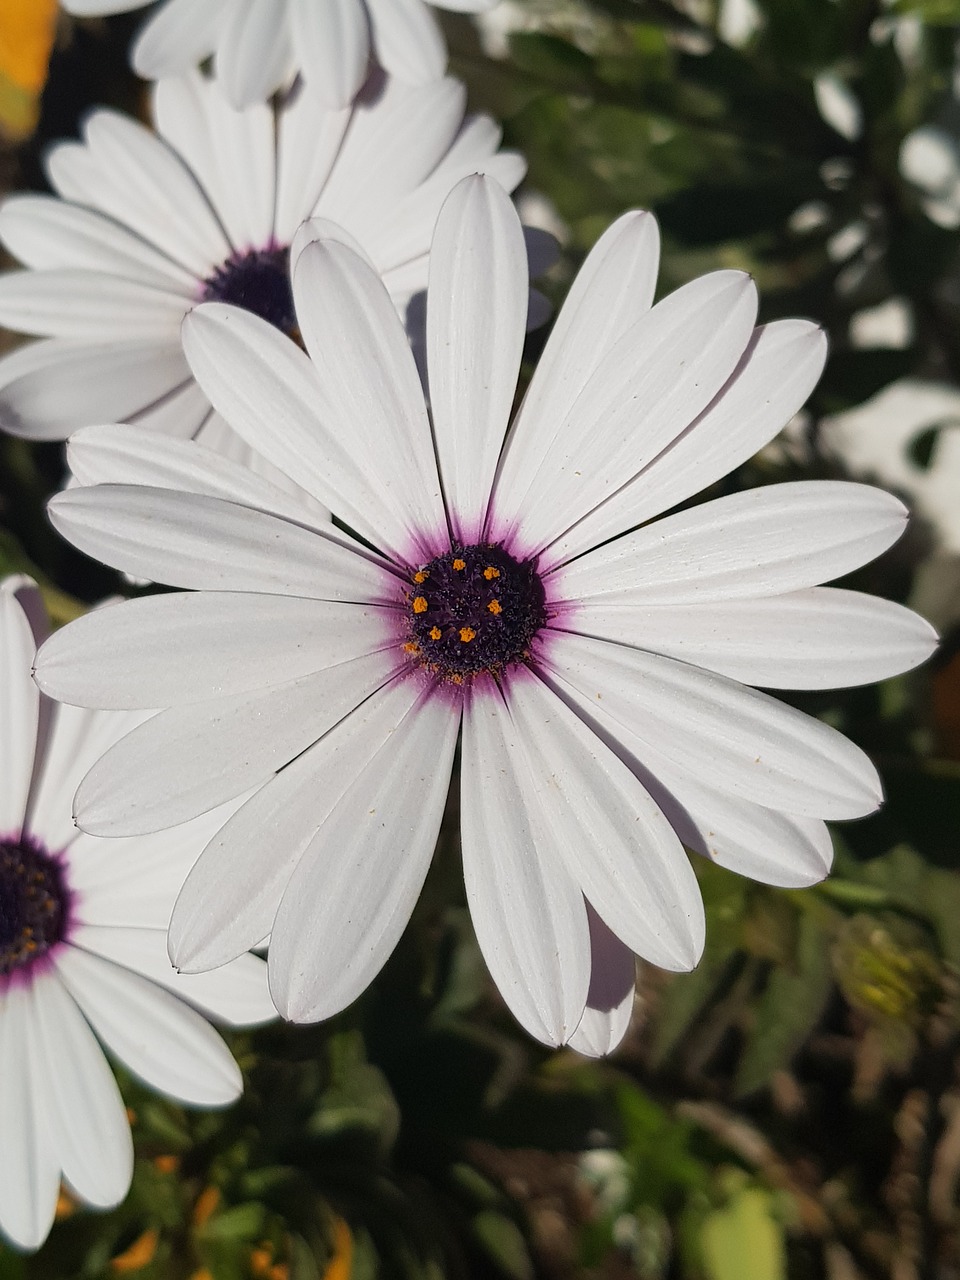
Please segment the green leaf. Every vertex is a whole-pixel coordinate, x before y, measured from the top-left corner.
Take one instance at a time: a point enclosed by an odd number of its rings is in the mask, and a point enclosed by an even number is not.
[[[770,1193],[759,1187],[747,1186],[736,1192],[727,1206],[709,1213],[702,1224],[700,1241],[704,1267],[709,1280],[786,1280],[786,1254],[783,1229],[772,1213],[774,1201]]]
[[[267,1212],[265,1206],[257,1202],[247,1202],[214,1214],[204,1226],[200,1234],[206,1240],[238,1240],[251,1241],[261,1236],[265,1230]]]
[[[474,1217],[472,1225],[474,1233],[480,1245],[502,1272],[516,1280],[534,1280],[534,1268],[522,1234],[515,1222],[506,1216],[493,1210],[483,1210]]]

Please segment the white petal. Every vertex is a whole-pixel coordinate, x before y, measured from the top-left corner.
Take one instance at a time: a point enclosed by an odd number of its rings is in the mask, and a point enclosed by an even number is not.
[[[4,1153],[0,1165],[0,1229],[21,1249],[35,1250],[44,1242],[52,1226],[59,1189],[60,1172],[40,1084],[42,1070],[32,1024],[36,1016],[36,1002],[45,998],[57,979],[52,973],[40,974],[29,986],[14,984],[9,986],[0,998],[0,1108],[0,1148]]]
[[[704,917],[699,888],[687,858],[672,828],[634,774],[565,702],[534,676],[512,680],[507,694],[514,723],[536,783],[547,825],[562,860],[602,919],[630,949],[663,968],[685,970],[695,967],[704,946]]]
[[[460,719],[459,706],[429,690],[422,694],[416,681],[406,679],[375,696],[396,703],[396,727],[385,740],[368,739],[372,757],[354,777],[302,857],[282,898],[273,930],[268,961],[271,993],[282,1014],[295,1021],[312,1022],[334,1015],[357,998],[377,974],[399,940],[417,900],[433,854],[447,795]]]
[[[24,333],[84,340],[123,342],[129,340],[154,339],[169,342],[175,339],[178,328],[189,303],[181,294],[95,271],[76,269],[55,269],[42,271],[11,272],[0,277],[0,323]]]
[[[279,243],[290,243],[301,222],[312,214],[332,169],[340,154],[344,134],[352,114],[351,109],[329,110],[309,86],[302,84],[277,119],[277,205],[275,215],[275,235]]]
[[[171,708],[150,719],[119,742],[88,772],[75,797],[75,813],[81,829],[99,836],[121,836],[152,832],[184,822],[261,785],[318,739],[388,678],[395,664],[389,652],[358,658],[268,689]]]
[[[129,430],[121,425],[84,428],[71,438],[67,452],[68,462],[75,478],[84,486],[107,484],[144,485],[219,498],[282,516],[301,524],[320,529],[327,535],[335,533],[325,517],[319,519],[320,509],[296,485],[282,490],[266,477],[254,472],[252,468],[196,442],[170,439],[145,430]],[[281,472],[275,474],[289,484]]]
[[[33,1026],[36,1038],[38,1079],[57,1157],[64,1176],[80,1199],[99,1208],[113,1207],[125,1197],[130,1185],[133,1169],[133,1146],[123,1101],[102,1050],[78,1008],[58,979],[45,983],[35,1002]]]
[[[409,563],[431,559],[447,532],[439,479],[419,375],[403,327],[382,282],[363,261],[339,243],[313,242],[304,249],[294,268],[294,293],[301,330],[321,385],[318,415],[327,432],[345,452],[348,445],[371,490],[363,501],[369,519],[378,529],[377,545],[386,545]],[[333,500],[331,510],[341,511]]]
[[[238,111],[229,105],[219,83],[194,72],[184,77],[160,81],[154,92],[154,113],[159,131],[198,175],[202,175],[205,190],[229,238],[237,250],[268,248],[272,240],[275,196],[275,126],[273,110],[262,102]]]
[[[526,252],[520,222],[510,199],[496,181],[477,176],[463,180],[450,194],[439,216],[431,250],[427,316],[427,355],[431,404],[440,471],[454,536],[468,544],[480,541],[493,478],[514,398],[524,340],[528,295],[528,278]]]
[[[236,1100],[242,1089],[242,1079],[235,1061],[221,1038],[205,1019],[181,1001],[139,975],[76,947],[67,947],[57,956],[57,971],[91,1025],[110,1051],[130,1070],[150,1086],[181,1102],[204,1107],[221,1106]]]
[[[155,12],[141,30],[132,47],[131,60],[137,74],[148,81],[181,73],[191,66],[202,61],[213,52],[223,21],[223,15],[231,0],[204,0],[200,6],[193,0],[166,0]],[[143,0],[136,0],[136,5],[124,3],[123,9],[139,7]],[[116,8],[116,0],[109,0]]]
[[[589,904],[587,905],[591,945],[591,963],[590,986],[583,1017],[569,1043],[572,1048],[589,1057],[602,1057],[613,1052],[625,1036],[631,1020],[635,997],[636,964],[634,955],[603,922]]]
[[[550,550],[551,557],[565,558],[648,520],[702,490],[737,467],[762,448],[801,407],[818,381],[827,353],[826,337],[818,327],[804,320],[787,319],[757,328],[734,374],[703,413],[635,479],[558,540]]]
[[[258,1025],[276,1018],[277,1012],[269,995],[265,962],[255,955],[244,955],[212,972],[194,975],[180,975],[168,957],[166,927],[157,929],[82,926],[72,940],[76,946],[141,975],[165,988],[209,1017],[234,1026]]]
[[[0,836],[18,838],[23,824],[34,766],[39,714],[39,691],[30,676],[36,649],[33,633],[28,618],[16,597],[17,579],[9,578],[0,583]]]
[[[215,54],[216,70],[229,102],[237,109],[265,100],[293,74],[293,61],[287,15],[278,14],[277,0],[245,0],[243,6],[234,4],[225,15]]]
[[[508,1006],[527,1031],[545,1044],[558,1045],[567,1042],[582,1017],[590,978],[590,947],[583,893],[553,850],[511,717],[497,689],[487,694],[470,698],[464,713],[461,779],[461,839],[466,895],[479,944],[491,974]]]
[[[73,489],[55,496],[47,507],[52,524],[84,551],[134,576],[187,588],[252,591],[365,603],[389,596],[388,576],[360,552],[347,548],[332,530],[328,535],[235,503],[202,495],[116,484]]]
[[[796,689],[839,688],[881,680],[918,665],[931,655],[937,644],[936,633],[923,618],[898,604],[860,593],[830,588],[815,588],[780,596],[679,605],[608,604],[602,595],[577,607],[562,620],[562,628],[668,655],[755,686]]]
[[[330,519],[330,511],[298,485],[294,479],[274,466],[247,444],[216,411],[210,413],[194,437],[195,443],[234,463],[246,476],[251,472],[294,500],[298,508],[300,521],[318,527],[326,528]]]
[[[32,439],[64,439],[75,427],[105,419],[124,421],[140,413],[191,378],[174,329],[165,339],[149,339],[135,342],[115,341],[98,344],[62,338],[47,339],[27,344],[0,360],[0,423],[5,431]]]
[[[366,78],[369,54],[369,32],[365,7],[361,0],[288,0],[292,40],[303,75],[311,90],[331,108],[340,109],[351,103]]]
[[[908,513],[900,502],[886,491],[847,482],[813,480],[774,485],[732,494],[661,519],[584,555],[550,575],[551,588],[562,598],[648,605],[689,604],[784,594],[837,578],[876,557],[901,537]]]
[[[581,706],[593,706],[599,699],[610,716],[685,772],[709,780],[711,786],[757,804],[802,816],[836,819],[858,817],[877,809],[883,794],[876,770],[861,750],[831,727],[772,698],[723,677],[668,658],[596,640],[559,633],[549,652],[549,669],[580,694]]]
[[[551,449],[530,482],[529,493],[515,521],[525,545],[534,550],[553,540],[634,477],[706,407],[734,370],[752,334],[758,301],[752,279],[740,272],[720,271],[697,279],[664,299],[637,321],[604,356],[559,426]],[[497,524],[511,516],[496,503]]]
[[[181,338],[194,375],[218,411],[244,440],[365,538],[377,544],[384,521],[378,487],[364,471],[365,458],[357,458],[352,422],[345,426],[330,415],[340,413],[337,400],[323,384],[311,362],[299,347],[266,322],[238,308],[209,304],[193,311],[184,322]],[[377,439],[380,446],[397,436],[397,424],[389,419],[389,429]],[[372,397],[368,360],[361,362],[367,398]],[[383,409],[377,412],[376,421],[382,427]]]
[[[128,420],[130,424],[151,432],[165,434],[177,439],[192,439],[212,413],[210,404],[203,392],[192,378],[146,409],[130,415]]]
[[[401,631],[392,610],[245,592],[202,592],[155,595],[94,610],[56,633],[44,650],[42,669],[43,688],[56,697],[69,692],[83,706],[150,709],[191,703],[272,687],[396,644]]]
[[[78,268],[118,275],[136,282],[193,297],[197,289],[196,277],[114,220],[92,210],[43,195],[16,195],[7,199],[0,208],[0,235],[6,247],[24,266],[34,269]]]
[[[497,515],[519,511],[533,475],[552,448],[558,428],[603,357],[652,306],[659,260],[659,234],[656,221],[650,213],[633,211],[622,216],[608,228],[593,247],[575,279],[545,347],[507,441],[496,485]]]
[[[419,85],[434,81],[443,75],[448,60],[444,39],[436,20],[422,0],[366,0],[372,29],[374,49],[378,61],[392,74],[407,83]]]

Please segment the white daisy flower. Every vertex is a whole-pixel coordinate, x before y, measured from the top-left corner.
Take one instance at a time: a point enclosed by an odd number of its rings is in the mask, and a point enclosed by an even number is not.
[[[71,802],[78,783],[94,759],[143,719],[142,714],[82,711],[43,699],[31,677],[36,632],[46,634],[46,620],[38,591],[21,576],[0,581],[0,1081],[0,1232],[22,1249],[40,1247],[52,1223],[62,1176],[79,1199],[101,1209],[118,1204],[128,1192],[134,1153],[124,1106],[101,1046],[151,1087],[180,1101],[203,1107],[223,1106],[238,1098],[242,1085],[239,1069],[223,1041],[202,1014],[232,1025],[253,1025],[276,1016],[267,989],[265,963],[253,955],[241,955],[218,972],[185,978],[174,971],[166,954],[166,930],[175,898],[192,864],[226,814],[216,812],[163,834],[112,843],[77,831],[71,818]]]
[[[361,258],[337,241],[312,242],[296,262],[293,289],[307,355],[254,315],[221,305],[196,309],[184,327],[193,374],[232,427],[337,514],[360,540],[318,523],[263,482],[194,445],[106,427],[79,432],[70,449],[82,486],[50,503],[54,525],[82,549],[121,569],[189,590],[121,604],[73,622],[44,646],[36,675],[47,692],[85,706],[165,708],[105,755],[78,789],[79,823],[105,836],[156,830],[257,788],[205,850],[180,895],[171,926],[171,955],[188,972],[223,964],[271,931],[270,987],[282,1013],[296,1021],[326,1018],[349,1004],[375,976],[402,932],[427,873],[461,736],[460,829],[467,898],[487,965],[515,1016],[539,1040],[601,1054],[619,1042],[630,1016],[635,953],[670,970],[690,969],[703,948],[703,904],[683,844],[740,872],[778,885],[805,886],[827,875],[832,849],[823,819],[855,818],[878,807],[882,788],[870,760],[834,729],[746,686],[828,688],[882,678],[924,660],[935,642],[926,622],[887,600],[816,586],[874,558],[902,533],[906,511],[890,494],[853,483],[803,482],[735,494],[653,521],[754,454],[801,405],[821,372],[826,343],[814,324],[790,319],[754,328],[758,299],[749,276],[724,270],[696,280],[652,306],[658,258],[657,224],[648,213],[626,214],[597,243],[572,288],[509,433],[522,347],[527,286],[521,225],[502,187],[479,176],[460,183],[443,206],[432,246],[426,337],[432,422],[403,330],[381,281]]]
[[[441,78],[447,65],[447,48],[432,7],[473,14],[492,8],[497,0],[165,0],[141,30],[132,50],[133,67],[142,78],[158,79],[181,73],[212,55],[232,106],[243,107],[266,99],[300,73],[325,103],[334,108],[348,105],[365,81],[372,56],[387,72],[410,85],[424,85]],[[64,9],[77,16],[109,15],[144,8],[151,0],[63,0]]]
[[[426,284],[429,243],[443,198],[463,175],[485,170],[511,190],[523,176],[525,164],[518,154],[498,151],[501,131],[486,115],[464,119],[465,88],[451,78],[417,89],[392,82],[350,110],[331,112],[305,91],[277,111],[262,105],[240,112],[230,109],[218,84],[197,74],[157,84],[153,97],[157,134],[116,112],[98,109],[88,120],[83,141],[59,143],[47,157],[49,177],[59,196],[13,195],[0,206],[0,240],[28,269],[0,276],[0,324],[42,337],[0,360],[0,427],[32,439],[60,439],[87,423],[123,421],[183,436],[196,436],[229,453],[237,443],[193,379],[180,347],[180,326],[184,315],[202,300],[221,300],[249,308],[289,333],[295,326],[287,257],[318,229],[299,226],[312,215],[337,222],[376,266],[400,311]]]

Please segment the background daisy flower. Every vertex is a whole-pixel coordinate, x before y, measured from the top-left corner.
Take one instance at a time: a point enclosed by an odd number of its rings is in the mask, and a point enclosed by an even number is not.
[[[275,1017],[260,958],[243,954],[215,973],[189,977],[176,974],[166,954],[166,929],[177,892],[202,847],[227,814],[217,812],[158,836],[110,842],[77,831],[70,808],[77,782],[97,757],[143,717],[126,713],[81,711],[43,699],[31,677],[36,627],[41,639],[47,628],[41,600],[32,582],[21,577],[0,581],[0,1080],[0,1231],[21,1248],[39,1248],[52,1224],[62,1175],[76,1198],[101,1209],[121,1202],[131,1184],[133,1151],[124,1105],[100,1044],[149,1086],[182,1102],[203,1107],[222,1106],[238,1098],[243,1084],[233,1056],[205,1018],[245,1027]]]
[[[473,14],[493,7],[495,0],[318,0],[165,0],[145,25],[132,48],[134,69],[147,80],[181,73],[212,55],[231,104],[239,108],[264,100],[300,73],[326,105],[339,108],[349,104],[367,77],[371,56],[392,75],[408,84],[422,85],[441,78],[447,65],[447,47],[431,6]],[[77,16],[108,15],[145,7],[149,0],[63,0],[65,10]]]
[[[349,1004],[376,975],[407,923],[432,855],[461,734],[460,828],[467,899],[485,961],[515,1017],[538,1039],[601,1054],[617,1043],[630,1016],[634,952],[669,970],[695,966],[703,944],[703,907],[684,844],[728,867],[774,884],[803,886],[826,876],[832,852],[823,818],[854,818],[878,807],[882,789],[870,760],[839,732],[746,685],[819,689],[877,679],[923,661],[935,643],[930,626],[900,605],[818,585],[875,557],[902,533],[906,511],[890,494],[850,483],[802,482],[736,494],[654,520],[753,455],[800,406],[822,370],[825,340],[814,325],[791,319],[756,328],[757,293],[748,275],[724,270],[695,280],[651,307],[659,257],[656,222],[646,213],[625,214],[599,241],[575,280],[515,421],[507,433],[523,345],[527,279],[520,222],[501,186],[480,176],[461,182],[445,203],[433,240],[427,316],[429,415],[406,337],[382,282],[361,258],[336,240],[308,244],[294,267],[294,296],[307,355],[253,315],[223,306],[198,308],[185,323],[185,350],[203,389],[243,439],[264,438],[263,452],[364,540],[309,523],[261,483],[194,446],[106,428],[79,433],[71,449],[75,472],[87,485],[52,500],[54,525],[82,549],[123,570],[191,590],[102,609],[65,628],[43,648],[37,676],[46,692],[86,706],[167,707],[104,756],[79,787],[77,820],[97,834],[127,835],[182,821],[257,787],[205,850],[177,900],[170,952],[189,971],[219,965],[271,932],[270,988],[282,1013],[295,1020],[323,1019]]]
[[[275,111],[264,104],[235,112],[216,81],[195,74],[156,85],[153,102],[157,133],[113,111],[96,110],[86,123],[83,141],[59,143],[47,156],[48,173],[59,197],[17,194],[0,206],[0,240],[28,269],[0,276],[0,324],[42,337],[0,360],[0,427],[34,439],[60,439],[78,426],[105,421],[133,422],[153,430],[200,438],[227,452],[239,446],[193,379],[180,347],[182,317],[202,300],[222,300],[248,308],[289,334],[296,330],[287,260],[299,226],[311,215],[334,220],[377,267],[400,311],[426,283],[430,238],[442,200],[464,174],[487,170],[511,190],[524,175],[524,161],[516,153],[498,152],[500,130],[487,116],[464,117],[465,89],[451,78],[418,89],[388,81],[349,110],[329,110],[306,90]],[[293,249],[316,232],[307,228]]]

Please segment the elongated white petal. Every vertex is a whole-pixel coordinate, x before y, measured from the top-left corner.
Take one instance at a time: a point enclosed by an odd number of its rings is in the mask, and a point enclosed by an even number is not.
[[[154,115],[158,130],[198,176],[202,176],[205,191],[236,251],[265,249],[273,240],[276,171],[274,111],[262,101],[238,111],[228,103],[220,83],[193,71],[184,76],[159,81],[154,90]]]
[[[223,1106],[235,1100],[243,1088],[240,1072],[226,1045],[203,1017],[157,985],[123,967],[75,947],[68,947],[56,956],[57,971],[99,1038],[116,1057],[145,1083],[179,1101],[206,1107]]]
[[[590,947],[585,906],[580,888],[551,846],[510,713],[497,691],[470,699],[464,713],[461,780],[461,838],[466,895],[477,938],[491,974],[512,1013],[531,1035],[550,1046],[566,1043],[582,1017],[590,976]]]
[[[757,328],[734,374],[700,416],[632,481],[560,538],[550,549],[550,559],[565,559],[656,516],[723,477],[762,448],[803,405],[821,374],[827,351],[826,337],[818,327],[804,320],[785,319]]]
[[[96,609],[55,634],[44,651],[42,675],[44,689],[56,697],[67,692],[83,706],[156,708],[186,704],[277,686],[328,667],[395,645],[400,633],[392,611],[371,606],[337,604],[294,597],[225,592],[158,595]]]
[[[536,678],[521,678],[511,682],[508,693],[512,717],[540,798],[549,832],[564,863],[602,919],[630,949],[662,967],[677,971],[695,967],[705,942],[703,908],[696,879],[674,831],[635,775],[565,702]]]
[[[276,1018],[277,1012],[269,995],[265,961],[248,953],[209,973],[190,975],[179,974],[171,963],[167,951],[167,928],[96,927],[87,925],[79,928],[73,940],[77,946],[140,975],[161,986],[215,1020],[237,1026],[258,1025]]]
[[[496,485],[497,512],[518,511],[528,490],[530,476],[537,471],[552,448],[559,427],[607,351],[651,308],[659,263],[659,231],[653,215],[636,211],[622,215],[601,235],[578,272],[545,347],[507,441]]]
[[[297,56],[311,90],[331,108],[340,109],[351,103],[366,78],[369,55],[369,29],[364,5],[352,0],[288,0],[292,39]]]
[[[591,962],[590,985],[582,1019],[570,1041],[570,1046],[586,1056],[601,1057],[613,1052],[626,1034],[634,1007],[636,974],[636,963],[634,955],[603,922],[593,909],[587,904],[591,946]]]
[[[208,304],[192,312],[183,323],[183,346],[195,377],[215,407],[244,440],[367,539],[377,544],[383,522],[378,491],[363,473],[347,442],[324,418],[328,400],[316,371],[305,353],[267,322],[238,308]]]
[[[440,472],[454,536],[469,544],[480,540],[488,505],[491,486],[516,389],[524,338],[528,296],[527,258],[520,222],[510,199],[495,180],[476,176],[462,180],[446,200],[438,220],[431,251],[427,317],[427,354],[430,395]]]
[[[0,1165],[0,1229],[20,1248],[32,1250],[42,1245],[53,1223],[59,1187],[60,1166],[51,1136],[41,1084],[43,1067],[38,1059],[39,1051],[31,1026],[36,1016],[36,1005],[57,981],[55,975],[48,973],[39,975],[30,986],[14,984],[7,988],[0,1006],[0,1112],[0,1148],[4,1153]]]
[[[443,75],[447,60],[445,42],[435,18],[423,0],[367,0],[367,8],[372,26],[374,50],[378,61],[392,74],[407,83],[420,85],[434,81]]]
[[[301,859],[279,904],[269,956],[270,990],[282,1015],[306,1023],[328,1017],[352,1003],[379,971],[401,936],[421,889],[434,850],[447,793],[460,720],[459,707],[443,697],[421,692],[416,681],[400,681],[377,697],[408,707],[387,739],[370,740],[371,757],[365,767],[354,776]]]
[[[189,303],[184,294],[97,271],[70,268],[39,271],[12,272],[0,277],[0,323],[24,333],[98,342],[153,339],[168,342],[174,338]]]
[[[700,604],[642,606],[606,603],[604,595],[590,600],[563,618],[563,628],[672,656],[748,684],[771,688],[837,688],[878,681],[916,666],[931,655],[938,643],[935,631],[923,618],[898,604],[860,593],[830,588],[816,588],[753,600],[726,600]]]
[[[169,257],[116,222],[90,209],[47,196],[22,194],[9,197],[0,208],[0,237],[6,247],[23,265],[33,269],[79,268],[122,276],[146,285],[180,293],[192,300],[197,290],[196,278]]]
[[[30,675],[35,653],[35,640],[28,618],[16,597],[17,579],[9,578],[0,583],[0,836],[18,838],[23,823],[33,770],[39,718],[39,693]]]
[[[131,53],[132,64],[140,77],[151,81],[182,73],[189,67],[202,61],[214,51],[224,13],[232,0],[207,0],[199,7],[194,0],[169,0],[160,6],[143,27],[133,45]],[[80,0],[87,5],[98,0]],[[116,0],[108,0],[116,8]],[[134,7],[125,3],[122,8]],[[143,0],[136,0],[137,8]]]
[[[275,235],[279,243],[290,243],[303,219],[313,213],[334,165],[338,163],[345,131],[352,115],[351,108],[328,109],[310,85],[302,84],[277,120],[277,201],[275,215]]]
[[[102,1050],[75,1003],[58,979],[46,982],[34,1003],[33,1031],[35,1036],[36,1066],[41,1076],[35,1083],[41,1094],[56,1156],[64,1176],[79,1198],[101,1209],[119,1204],[129,1189],[133,1168],[133,1146],[123,1101]]]
[[[0,426],[12,434],[43,440],[63,439],[80,424],[111,417],[124,421],[144,411],[187,381],[191,375],[174,333],[165,339],[95,343],[57,337],[27,344],[0,360]]]
[[[669,516],[601,547],[560,568],[550,579],[560,598],[648,605],[689,604],[783,594],[834,579],[873,559],[897,540],[906,525],[907,511],[896,498],[882,490],[841,481],[801,481],[735,493]]]
[[[633,478],[698,416],[732,374],[751,338],[758,301],[752,279],[740,272],[722,271],[701,277],[673,293],[640,318],[602,358],[558,428],[554,442],[531,481],[521,510],[511,511],[497,499],[496,519],[519,531],[525,546],[535,550],[549,543]]]
[[[603,641],[559,633],[550,646],[549,668],[591,705],[600,700],[607,714],[688,774],[708,778],[713,787],[758,804],[801,816],[838,819],[858,817],[877,809],[883,794],[874,766],[859,748],[832,728],[768,696],[710,672],[671,659]]]
[[[215,66],[228,100],[235,109],[241,109],[266,99],[292,76],[294,67],[288,23],[278,15],[276,0],[244,0],[244,4],[234,4],[225,12],[215,51]]]
[[[75,802],[76,821],[84,831],[103,836],[133,835],[159,830],[196,817],[262,783],[307,748],[388,678],[394,665],[388,652],[357,658],[266,689],[171,708],[150,719],[119,742],[90,771],[79,788]]]
[[[430,431],[420,380],[405,332],[381,279],[359,258],[338,242],[315,242],[305,247],[294,268],[294,292],[301,331],[321,383],[320,421],[341,448],[349,447],[371,491],[363,502],[371,523],[381,528],[376,542],[398,552],[409,562],[430,558],[446,534],[446,521]]]
[[[60,532],[88,553],[134,576],[179,587],[218,590],[260,591],[272,594],[368,603],[388,597],[388,575],[361,552],[348,548],[332,530],[326,534],[229,501],[203,495],[116,484],[69,490],[54,497],[47,508],[52,522]]]

